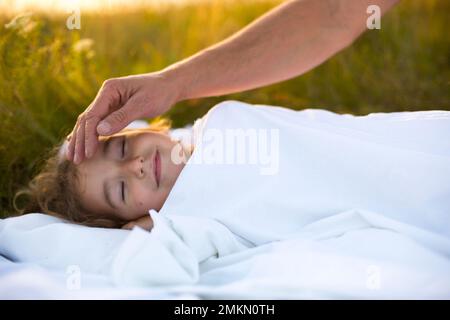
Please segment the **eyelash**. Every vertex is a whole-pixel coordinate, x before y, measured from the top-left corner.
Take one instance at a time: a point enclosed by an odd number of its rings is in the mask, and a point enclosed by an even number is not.
[[[125,136],[122,140],[122,159],[125,155],[125,143],[126,141]]]
[[[121,185],[121,189],[122,193],[121,191],[122,195],[121,193],[122,197],[122,199],[123,203],[125,199],[124,190],[124,183],[122,180]]]

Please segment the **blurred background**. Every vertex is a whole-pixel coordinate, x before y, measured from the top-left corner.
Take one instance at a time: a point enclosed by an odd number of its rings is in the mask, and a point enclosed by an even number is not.
[[[0,0],[0,218],[12,214],[12,198],[17,189],[25,185],[39,169],[48,150],[70,132],[78,116],[94,98],[103,81],[109,78],[159,70],[231,35],[265,12],[283,2],[279,0],[227,1],[212,0],[70,1],[18,1]],[[450,40],[448,24],[450,9],[450,0],[404,0],[381,19],[381,30],[369,30],[351,46],[315,69],[299,77],[263,88],[225,96],[191,100],[179,103],[163,116],[171,119],[174,128],[191,123],[220,101],[234,99],[251,103],[277,105],[299,110],[306,108],[323,108],[339,113],[362,115],[374,112],[385,112],[423,110],[450,110]],[[78,6],[81,14],[81,29],[68,30],[65,22]]]

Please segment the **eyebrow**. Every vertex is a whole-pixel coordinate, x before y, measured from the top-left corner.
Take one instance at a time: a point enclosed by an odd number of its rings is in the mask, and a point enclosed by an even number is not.
[[[105,199],[109,206],[114,209],[117,209],[115,205],[112,203],[110,195],[110,184],[105,181],[103,185],[103,190]]]

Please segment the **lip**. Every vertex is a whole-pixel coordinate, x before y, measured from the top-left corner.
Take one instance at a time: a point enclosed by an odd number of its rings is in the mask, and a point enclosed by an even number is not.
[[[158,150],[156,150],[153,159],[153,171],[157,187],[159,187],[160,180],[161,166],[161,162],[160,155]]]

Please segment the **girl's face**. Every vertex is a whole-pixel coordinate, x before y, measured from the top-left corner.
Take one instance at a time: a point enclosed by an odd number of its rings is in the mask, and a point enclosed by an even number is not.
[[[188,157],[189,153],[176,141],[166,134],[161,132],[142,130],[129,130],[107,137],[100,137],[99,146],[96,152],[91,158],[87,159],[77,166],[79,177],[77,188],[81,198],[81,203],[88,211],[115,216],[127,221],[134,220],[148,214],[149,209],[160,210],[186,162],[180,161],[175,162],[171,160],[172,149],[178,150],[180,155]],[[159,174],[155,171],[160,168]]]

